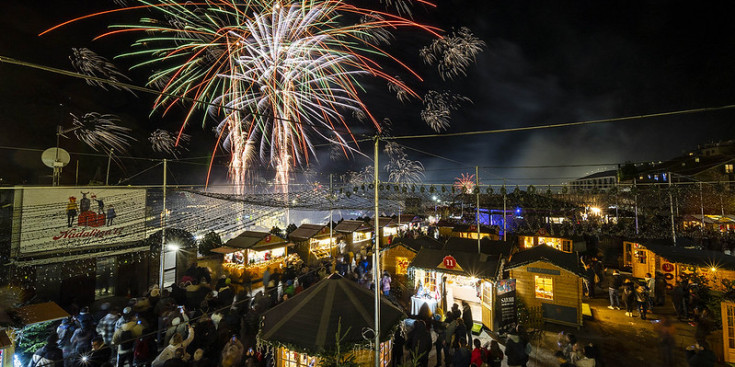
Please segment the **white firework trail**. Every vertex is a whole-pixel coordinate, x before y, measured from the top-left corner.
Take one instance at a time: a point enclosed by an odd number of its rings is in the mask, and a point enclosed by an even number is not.
[[[486,43],[473,35],[471,31],[466,27],[462,27],[459,31],[453,32],[443,38],[434,40],[430,45],[423,47],[420,51],[420,55],[426,64],[431,65],[436,64],[438,72],[443,80],[452,79],[461,75],[466,77],[469,66],[476,60],[476,56],[486,47]]]
[[[96,151],[109,152],[111,148],[116,152],[121,153],[126,152],[130,144],[130,140],[136,140],[127,134],[133,130],[120,125],[120,120],[118,116],[111,114],[102,114],[95,112],[90,112],[81,116],[77,116],[70,113],[73,120],[73,130],[76,137],[90,147]]]
[[[424,107],[421,113],[421,118],[431,128],[436,132],[440,132],[446,130],[450,125],[452,112],[460,108],[462,103],[473,103],[469,98],[453,93],[447,91],[439,92],[431,90],[424,97]]]
[[[87,48],[72,48],[72,54],[69,58],[74,68],[80,73],[85,75],[108,80],[114,82],[129,82],[131,79],[120,72],[114,64],[104,57],[99,55]],[[118,90],[124,90],[136,95],[133,91],[126,87],[115,84],[106,83],[101,81],[85,79],[87,84],[93,86],[98,86],[106,90],[108,86]]]

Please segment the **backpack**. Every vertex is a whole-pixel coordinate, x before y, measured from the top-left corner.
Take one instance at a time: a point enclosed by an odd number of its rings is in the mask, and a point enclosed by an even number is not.
[[[120,349],[124,351],[128,351],[132,349],[133,349],[135,341],[135,337],[132,332],[133,331],[129,329],[127,330],[123,330],[120,336]]]
[[[143,338],[138,338],[138,339],[135,345],[134,352],[134,360],[139,361],[148,361],[150,358],[150,353],[149,344],[147,340]]]

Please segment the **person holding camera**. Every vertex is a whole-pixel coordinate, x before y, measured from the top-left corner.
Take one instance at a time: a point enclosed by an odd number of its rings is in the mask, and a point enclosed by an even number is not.
[[[707,342],[698,342],[693,345],[686,348],[686,358],[689,367],[714,367],[716,359],[714,352],[709,349]]]

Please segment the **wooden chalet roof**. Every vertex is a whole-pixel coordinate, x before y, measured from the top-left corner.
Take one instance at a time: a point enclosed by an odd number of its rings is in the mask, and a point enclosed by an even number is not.
[[[24,326],[26,326],[42,322],[53,321],[63,319],[70,316],[67,312],[54,302],[47,302],[43,303],[33,304],[18,308],[13,310],[15,317],[21,321]]]
[[[546,245],[539,245],[532,248],[513,254],[510,260],[505,266],[505,270],[521,267],[539,261],[546,262],[559,267],[580,276],[584,276],[583,269],[576,254],[563,252]]]
[[[477,232],[477,229],[476,225],[466,224],[459,224],[455,226],[454,226],[452,230],[452,232]],[[496,232],[494,228],[486,225],[481,225],[480,228],[481,233],[486,233],[495,234]]]
[[[226,247],[242,249],[265,250],[271,248],[289,245],[287,240],[276,235],[267,232],[245,231],[236,237],[231,239],[225,243]]]
[[[289,239],[296,241],[305,241],[316,236],[320,234],[323,229],[327,228],[327,236],[328,234],[328,225],[320,224],[303,224],[295,230],[288,235]]]
[[[392,248],[396,246],[402,245],[411,250],[415,252],[419,251],[423,248],[436,249],[440,249],[444,246],[440,242],[433,239],[427,236],[421,236],[414,238],[410,236],[404,237],[398,237],[394,238],[392,244],[386,248]]]
[[[445,249],[440,250],[423,248],[417,254],[409,266],[413,267],[425,269],[437,270],[448,273],[469,276],[486,279],[496,279],[498,270],[500,258],[482,253],[478,256],[477,252],[450,251]],[[440,268],[446,255],[454,257],[460,270]]]
[[[380,217],[378,222],[380,227],[382,228],[387,226],[393,222],[394,220],[393,218],[387,217]],[[372,227],[374,226],[374,219],[371,219],[368,223],[369,226]]]
[[[495,256],[501,255],[506,258],[510,255],[513,245],[510,241],[491,240],[487,238],[482,238],[480,241],[480,249],[482,253]],[[473,239],[453,237],[449,237],[445,243],[443,248],[449,251],[453,251],[472,252],[477,253],[477,240]]]
[[[352,220],[344,220],[336,225],[333,229],[338,232],[343,233],[351,233],[359,231],[372,230],[372,227],[362,221]]]
[[[350,348],[354,345],[364,344],[363,331],[367,328],[374,328],[374,293],[353,281],[334,274],[318,282],[295,296],[265,312],[262,323],[262,328],[259,339],[267,343],[280,344],[292,346],[298,351],[313,355],[335,349],[338,326],[341,322],[341,331],[344,335],[343,347]],[[384,298],[380,298],[380,339],[384,341],[390,339],[395,326],[405,317],[404,312]]]

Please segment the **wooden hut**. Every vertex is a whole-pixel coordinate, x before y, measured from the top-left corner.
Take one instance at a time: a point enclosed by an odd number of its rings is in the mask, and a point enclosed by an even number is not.
[[[533,235],[518,235],[518,242],[520,250],[529,249],[539,245],[545,244],[555,249],[568,253],[583,252],[587,250],[586,242],[583,237],[569,236],[548,235],[545,230]]]
[[[440,249],[444,246],[439,242],[427,236],[420,236],[416,238],[410,237],[403,237],[394,239],[390,245],[381,249],[381,269],[388,271],[393,276],[405,283],[408,272],[408,266],[422,248],[436,249]]]
[[[223,254],[223,267],[226,272],[229,272],[233,279],[240,280],[248,279],[254,282],[258,282],[262,278],[266,268],[272,273],[277,269],[284,267],[287,262],[287,247],[294,245],[286,239],[267,232],[246,231],[226,242],[224,246],[213,249],[212,252]]]
[[[676,282],[677,277],[682,276],[696,272],[708,278],[712,287],[717,288],[721,287],[721,279],[735,281],[735,257],[718,252],[683,247],[694,243],[685,239],[678,239],[676,248],[671,240],[661,240],[643,239],[636,240],[623,241],[625,265],[631,267],[633,277],[642,278],[648,273],[653,275],[658,272],[662,273],[667,283],[667,289],[671,289]]]
[[[295,243],[296,251],[302,259],[308,263],[315,263],[334,257],[340,252],[337,243],[334,228],[332,228],[332,236],[330,236],[330,230],[329,225],[311,224],[303,224],[288,235],[289,239]]]
[[[357,363],[363,366],[374,366],[374,350],[369,348],[370,340],[365,340],[363,336],[366,329],[374,329],[375,324],[374,311],[374,293],[360,286],[355,282],[335,274],[318,282],[297,295],[265,312],[257,340],[274,348],[275,363],[277,367],[319,366],[321,358],[335,354],[338,327],[343,338],[340,346],[342,351],[353,354]],[[392,338],[396,329],[406,315],[398,308],[381,296],[380,305],[380,366],[388,366],[391,360]]]
[[[440,250],[423,248],[416,255],[409,267],[409,277],[413,279],[416,292],[411,298],[411,304],[412,314],[417,314],[422,304],[427,304],[432,312],[444,314],[450,309],[454,303],[467,302],[472,310],[472,315],[474,320],[481,323],[490,329],[495,330],[495,317],[493,313],[495,298],[495,284],[500,266],[500,259],[494,255],[482,254],[444,249]]]
[[[466,238],[471,239],[478,239],[478,229],[476,224],[461,224],[453,227],[449,235],[452,237]],[[499,237],[495,229],[489,226],[484,225],[480,225],[480,229],[479,234],[480,238],[488,238],[492,240],[498,240]]]
[[[517,295],[528,308],[541,307],[545,321],[574,326],[582,326],[582,284],[583,270],[576,254],[563,252],[546,245],[539,245],[527,250],[522,251],[513,255],[504,268],[509,271],[510,278],[516,280],[516,289]]]
[[[333,230],[338,233],[339,241],[344,242],[347,250],[355,253],[359,253],[363,249],[371,245],[372,234],[373,228],[363,221],[355,220],[343,220],[336,225]]]

